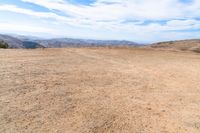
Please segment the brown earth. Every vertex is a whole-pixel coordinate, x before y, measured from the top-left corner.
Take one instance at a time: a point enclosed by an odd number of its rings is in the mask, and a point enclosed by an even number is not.
[[[108,133],[110,132],[117,133],[191,133],[200,132],[200,54],[195,53],[183,52],[162,51],[146,49],[128,48],[67,48],[65,49],[10,50],[0,50],[0,133],[7,133],[43,133],[47,132],[52,133]]]

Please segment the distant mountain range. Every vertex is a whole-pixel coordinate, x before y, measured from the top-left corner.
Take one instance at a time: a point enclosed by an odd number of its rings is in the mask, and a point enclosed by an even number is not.
[[[63,38],[47,39],[43,39],[35,37],[30,36],[12,35],[6,35],[0,34],[0,40],[4,40],[3,41],[8,43],[10,49],[11,48],[56,48],[69,47],[73,47],[92,46],[140,46],[140,44],[134,42],[122,40],[123,41],[113,40],[99,40],[81,39]]]
[[[171,50],[180,51],[191,51],[200,53],[200,39],[185,40],[175,41],[171,41],[154,43],[149,45],[144,45],[137,43],[129,41],[121,40],[123,41],[113,40],[99,40],[81,39],[63,38],[45,39],[31,36],[11,35],[0,34],[0,41],[3,41],[9,44],[9,48],[27,48],[31,49],[38,48],[54,48],[73,47],[79,47],[96,46],[94,47],[103,46],[131,46],[136,47],[140,46],[148,48],[159,49]]]

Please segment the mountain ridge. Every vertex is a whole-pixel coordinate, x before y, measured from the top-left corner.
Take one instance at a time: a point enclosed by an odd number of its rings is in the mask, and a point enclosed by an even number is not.
[[[65,38],[59,38],[45,39],[34,37],[25,36],[17,35],[8,35],[0,34],[0,40],[2,40],[8,43],[9,44],[9,48],[55,48],[72,47],[91,46],[140,46],[141,44],[135,42],[123,40],[102,40],[84,39]]]

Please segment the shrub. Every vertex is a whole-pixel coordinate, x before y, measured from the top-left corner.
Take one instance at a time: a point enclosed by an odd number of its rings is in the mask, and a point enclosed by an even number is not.
[[[191,50],[195,52],[197,53],[200,53],[200,48],[196,48],[196,49]]]
[[[8,43],[4,42],[5,41],[0,41],[0,48],[4,48],[5,49],[9,47]]]

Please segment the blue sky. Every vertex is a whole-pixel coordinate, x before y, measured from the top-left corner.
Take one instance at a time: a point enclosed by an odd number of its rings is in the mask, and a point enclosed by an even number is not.
[[[200,0],[127,0],[0,0],[0,33],[11,33],[25,35],[30,35],[44,37],[67,37],[93,39],[105,39],[128,40],[139,42],[153,42],[171,40],[173,40],[200,38]]]

